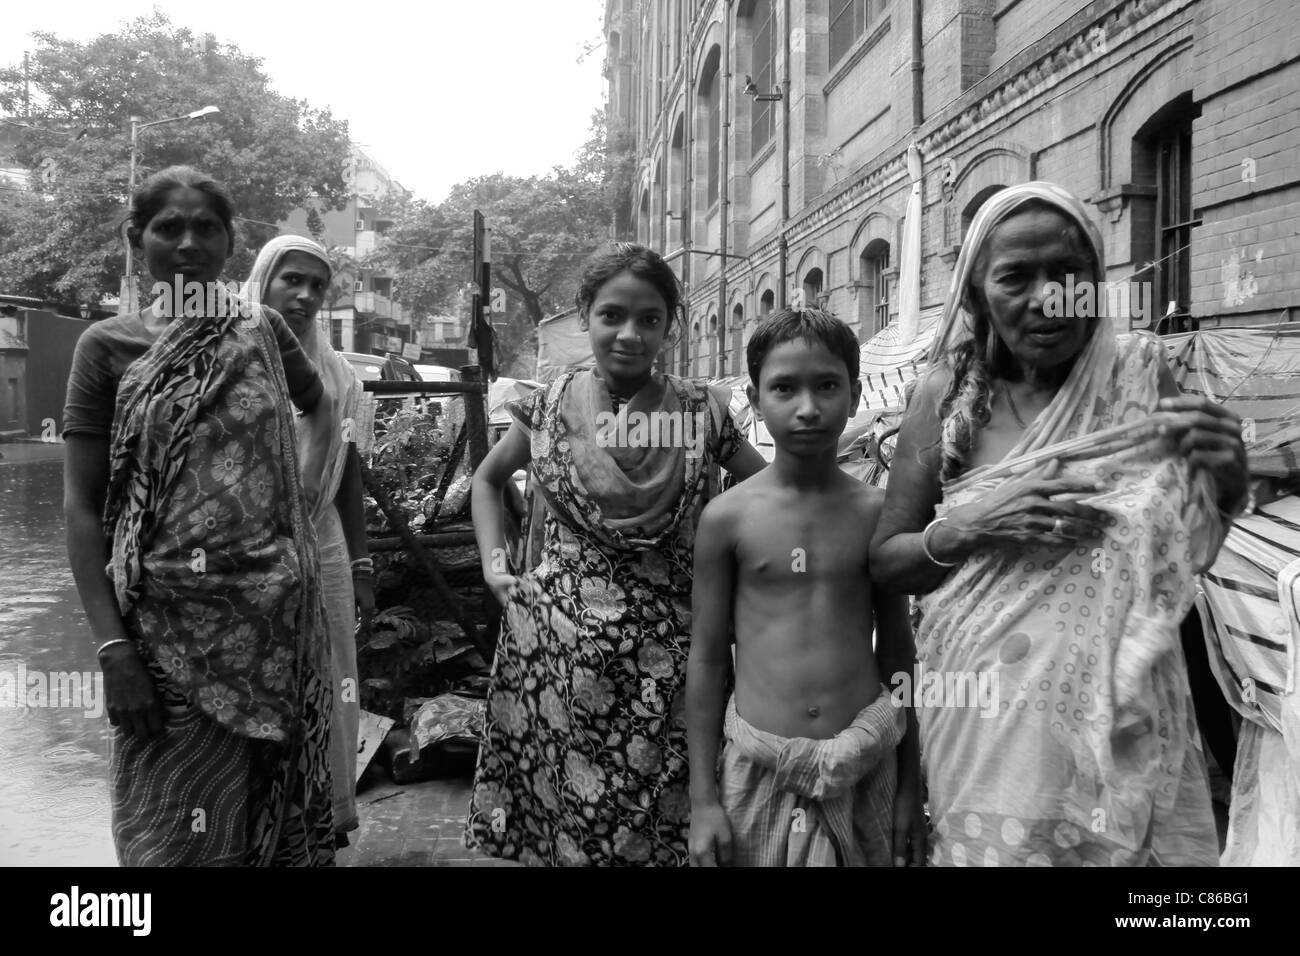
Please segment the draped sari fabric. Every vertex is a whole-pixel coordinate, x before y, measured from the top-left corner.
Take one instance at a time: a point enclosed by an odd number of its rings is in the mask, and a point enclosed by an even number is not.
[[[333,701],[330,753],[334,791],[335,828],[342,832],[358,828],[355,792],[360,713],[356,640],[356,614],[349,553],[340,516],[335,501],[349,456],[355,446],[350,424],[356,422],[363,388],[350,364],[331,346],[328,333],[317,320],[300,337],[300,344],[317,369],[336,418],[333,424],[324,434],[298,427],[296,445],[302,474],[318,477],[320,492],[310,512],[317,539],[320,579],[325,611],[323,623],[329,639]],[[291,252],[304,252],[331,269],[327,253],[317,242],[299,236],[285,235],[272,238],[259,252],[244,288],[244,298],[261,305],[284,257]]]
[[[937,589],[922,597],[917,656],[927,670],[940,675],[996,677],[997,713],[959,706],[918,706],[922,753],[934,826],[933,863],[956,865],[1214,865],[1218,845],[1179,637],[1179,624],[1194,602],[1194,575],[1211,561],[1225,534],[1212,482],[1202,471],[1192,481],[1184,461],[1148,422],[1159,400],[1160,341],[1145,333],[1116,334],[1101,320],[1062,387],[1003,461],[976,469],[945,486],[937,515],[986,496],[1001,483],[1059,462],[1062,474],[1096,481],[1102,492],[1083,499],[1110,519],[1101,538],[1067,546],[1044,543],[1022,548],[982,548],[953,570]],[[949,351],[972,326],[958,304],[976,254],[994,227],[1030,198],[1048,202],[1081,226],[1100,257],[1100,241],[1078,202],[1054,185],[1033,183],[1001,192],[980,212],[962,251],[938,341]]]
[[[233,298],[217,317],[172,320],[152,348],[128,369],[120,384],[112,434],[105,528],[113,541],[110,571],[121,612],[170,712],[167,734],[159,741],[116,739],[113,754],[114,831],[122,861],[129,865],[184,863],[321,864],[333,861],[326,748],[330,713],[314,536],[299,484],[288,393],[277,343],[260,309],[243,312]],[[246,832],[208,851],[196,849],[205,838],[191,824],[195,805],[177,797],[178,774],[207,776],[187,783],[199,790],[220,776],[226,803],[218,821],[229,829],[246,820]],[[232,792],[231,768],[245,768],[242,792]]]
[[[634,412],[670,412],[699,425],[698,445],[619,447],[601,442],[597,415],[614,410],[606,387],[589,369],[569,373],[509,409],[531,436],[532,469],[547,504],[542,560],[509,596],[494,664],[466,837],[468,846],[534,865],[686,865],[689,807],[684,710],[685,669],[689,646],[691,574],[695,526],[706,500],[718,491],[718,465],[727,461],[742,444],[723,397],[697,383],[658,374],[623,410],[630,420]]]

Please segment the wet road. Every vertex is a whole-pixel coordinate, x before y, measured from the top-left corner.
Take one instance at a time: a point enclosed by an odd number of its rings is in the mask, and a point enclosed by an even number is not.
[[[91,637],[66,559],[62,510],[62,447],[0,445],[0,632],[0,865],[116,865],[110,836],[107,788],[108,723],[106,716],[86,716],[102,699],[68,679],[46,692],[47,675],[76,672],[92,676],[99,673]]]

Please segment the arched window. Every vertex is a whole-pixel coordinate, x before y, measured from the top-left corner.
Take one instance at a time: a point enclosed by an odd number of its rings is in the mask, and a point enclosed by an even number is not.
[[[1191,164],[1192,122],[1201,112],[1189,93],[1176,99],[1155,113],[1142,127],[1134,138],[1132,170],[1134,183],[1156,187],[1150,226],[1144,231],[1135,230],[1134,261],[1152,262],[1151,268],[1135,278],[1150,282],[1154,298],[1154,315],[1165,317],[1170,303],[1174,304],[1174,313],[1153,326],[1153,330],[1164,333],[1195,330],[1196,324],[1190,314],[1191,298],[1191,254],[1192,229],[1201,223],[1193,212]]]
[[[744,326],[744,310],[741,304],[737,303],[732,310],[731,323],[731,348],[732,362],[728,374],[739,374],[745,367],[743,330]]]
[[[802,308],[822,308],[821,300],[824,281],[823,270],[817,266],[808,271],[803,280],[803,299]]]
[[[774,14],[775,0],[755,0],[749,11],[750,20],[752,80],[760,93],[769,93],[774,89],[775,79],[776,26]],[[771,139],[774,131],[776,101],[761,101],[756,98],[751,103],[751,155],[757,155]]]
[[[649,242],[650,219],[649,202],[649,191],[643,190],[641,197],[637,226],[637,237],[639,242],[645,243]]]
[[[709,52],[701,75],[700,94],[705,114],[703,133],[706,144],[706,205],[710,207],[719,199],[720,173],[721,118],[721,79],[719,72],[720,49],[715,46]]]
[[[964,241],[967,232],[974,217],[987,200],[1007,187],[1001,184],[995,184],[984,188],[974,196],[962,211],[962,240]]]
[[[863,320],[861,324],[864,335],[874,334],[885,327],[889,320],[889,285],[887,273],[889,268],[890,246],[886,240],[875,239],[866,246],[860,256],[860,298]]]
[[[715,377],[717,373],[717,358],[719,338],[719,327],[718,316],[715,314],[710,316],[708,324],[708,338],[705,353],[705,367],[702,374],[708,377]]]
[[[656,160],[653,174],[651,203],[652,219],[650,238],[651,245],[657,248],[662,248],[664,237],[662,199],[662,160]]]
[[[691,374],[697,377],[700,373],[701,331],[700,321],[696,320],[693,325],[691,340],[691,351],[693,358],[693,366]]]
[[[670,141],[668,202],[669,206],[667,212],[669,223],[668,227],[669,245],[675,248],[683,242],[682,223],[688,207],[684,162],[685,158],[683,117],[678,116]]]
[[[773,290],[767,290],[760,296],[760,308],[759,312],[760,318],[765,317],[773,312],[775,307],[775,296]]]

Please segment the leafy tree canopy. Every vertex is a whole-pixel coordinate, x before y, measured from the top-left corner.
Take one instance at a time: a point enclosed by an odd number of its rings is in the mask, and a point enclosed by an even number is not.
[[[505,313],[493,315],[498,324],[499,367],[507,374],[530,375],[535,347],[535,328],[543,319],[572,306],[583,262],[607,239],[630,190],[623,183],[632,162],[627,144],[607,130],[603,111],[594,114],[589,137],[570,167],[556,167],[544,176],[520,177],[498,173],[475,177],[454,186],[441,204],[407,200],[388,211],[395,223],[386,233],[386,243],[376,255],[395,273],[394,296],[417,317],[441,314],[467,315],[471,271],[473,211],[481,211],[491,232],[492,286],[505,294]]]
[[[14,195],[0,211],[0,284],[7,292],[70,302],[92,301],[117,292],[126,254],[119,229],[125,217],[130,156],[130,116],[145,122],[183,115],[211,104],[221,112],[196,121],[171,123],[145,130],[139,134],[137,185],[153,172],[173,164],[187,164],[213,176],[230,191],[239,217],[236,255],[227,264],[227,277],[245,277],[256,249],[277,232],[274,225],[296,207],[344,208],[347,190],[343,175],[350,155],[347,123],[272,90],[259,59],[242,53],[236,45],[175,28],[166,16],[157,12],[129,23],[118,32],[79,43],[39,32],[25,72],[21,64],[0,71],[0,109],[12,118],[5,127],[14,134],[16,162],[32,171],[33,193]]]

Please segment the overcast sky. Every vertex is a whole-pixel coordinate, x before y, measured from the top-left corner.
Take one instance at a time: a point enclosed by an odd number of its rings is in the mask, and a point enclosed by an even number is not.
[[[263,60],[263,67],[277,91],[330,109],[336,118],[347,119],[353,139],[418,197],[438,202],[458,180],[498,171],[529,176],[569,162],[584,140],[592,111],[604,103],[603,43],[579,62],[586,48],[602,42],[603,0],[404,0],[361,0],[349,3],[287,3],[280,0],[222,0],[206,4],[168,0],[39,0],[5,4],[0,41],[0,64],[20,64],[33,30],[83,42],[159,7],[176,26],[214,35]]]

